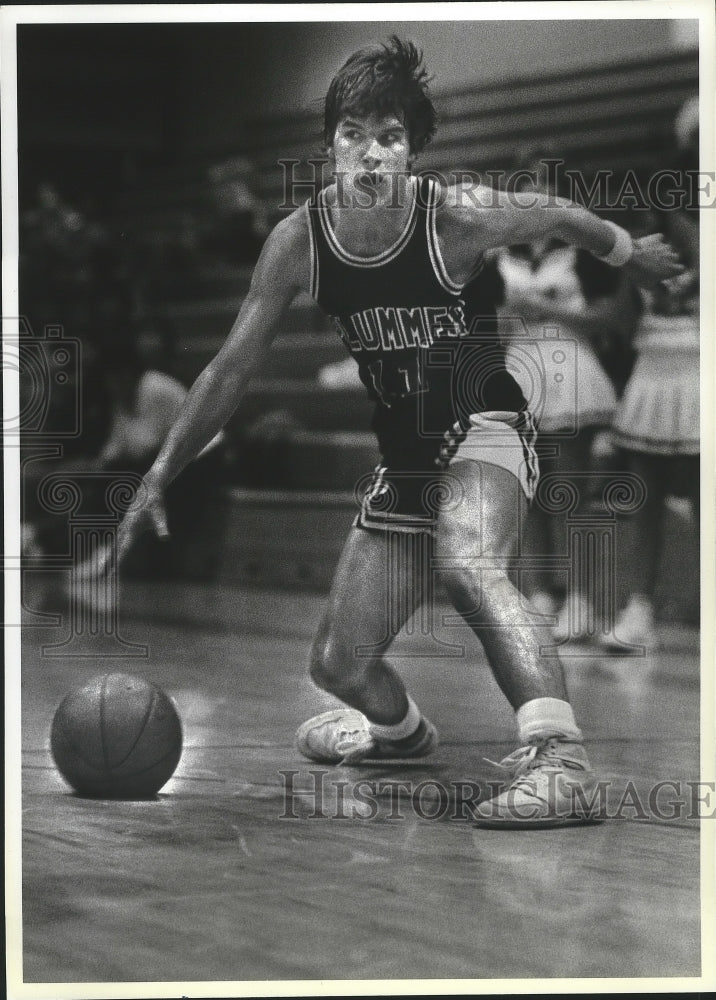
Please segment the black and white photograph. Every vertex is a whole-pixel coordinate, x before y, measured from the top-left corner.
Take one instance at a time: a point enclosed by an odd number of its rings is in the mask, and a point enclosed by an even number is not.
[[[714,211],[714,5],[704,0],[603,3],[15,5],[2,7],[2,281],[6,764],[6,976],[11,999],[702,992],[716,987],[714,948],[716,779],[714,653]]]

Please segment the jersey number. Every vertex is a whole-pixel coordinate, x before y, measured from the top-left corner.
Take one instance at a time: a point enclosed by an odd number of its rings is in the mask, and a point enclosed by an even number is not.
[[[378,359],[368,365],[368,370],[370,374],[374,390],[383,402],[389,404],[391,399],[402,398],[424,392],[425,388],[420,365],[416,357],[411,367],[402,367],[395,363],[386,363],[386,359]]]

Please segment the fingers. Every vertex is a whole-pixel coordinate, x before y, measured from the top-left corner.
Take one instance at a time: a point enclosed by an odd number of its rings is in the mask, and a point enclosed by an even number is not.
[[[638,253],[632,259],[637,272],[642,272],[645,278],[650,279],[652,284],[681,275],[686,269],[684,263],[680,260],[679,256],[669,244],[662,241],[659,246],[653,245],[649,247],[641,246]]]
[[[664,279],[659,282],[659,286],[665,290],[674,294],[679,291],[678,276]]]
[[[117,559],[120,565],[138,537],[149,529],[154,530],[159,538],[167,538],[169,534],[165,509],[161,504],[156,503],[149,507],[144,507],[128,513],[119,529],[117,540]]]
[[[156,506],[149,511],[153,527],[156,533],[159,538],[165,538],[169,536],[169,532],[166,517],[166,513],[163,507]]]
[[[166,513],[163,504],[155,500],[151,506],[144,506],[129,510],[119,527],[116,538],[116,545],[109,545],[97,550],[73,569],[74,579],[79,583],[97,580],[106,575],[114,568],[120,566],[139,536],[149,529],[155,531],[158,537],[163,539],[169,536]]]
[[[80,582],[91,581],[101,576],[105,571],[109,563],[110,553],[108,547],[103,547],[73,568],[73,573],[76,581]]]
[[[96,568],[97,576],[106,573],[110,568],[113,558],[113,547],[110,545],[106,545],[98,554],[96,564]]]
[[[654,233],[637,240],[635,242],[640,249],[649,253],[657,253],[661,256],[667,256],[671,258],[679,260],[679,255],[672,245],[662,233]]]
[[[137,536],[138,532],[132,531],[130,526],[125,523],[120,528],[117,538],[117,562],[119,566],[128,553]]]
[[[75,592],[84,595],[85,600],[92,592],[93,587],[109,574],[113,560],[113,545],[107,545],[98,548],[85,560],[73,567],[71,577]]]
[[[640,237],[634,241],[637,246],[643,249],[652,249],[655,247],[665,243],[664,237],[662,233],[659,232]]]
[[[657,276],[662,280],[668,280],[680,276],[685,270],[685,265],[675,258],[665,261],[660,268],[660,274]]]

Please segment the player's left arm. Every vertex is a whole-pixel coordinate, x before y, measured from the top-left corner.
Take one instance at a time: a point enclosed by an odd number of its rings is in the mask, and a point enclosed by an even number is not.
[[[441,220],[441,228],[462,244],[465,251],[479,252],[500,246],[509,246],[552,237],[586,250],[598,258],[614,266],[624,266],[629,275],[636,283],[648,287],[682,273],[684,267],[674,250],[658,232],[634,241],[626,230],[602,219],[575,203],[547,194],[532,192],[520,194],[481,187],[450,189]]]

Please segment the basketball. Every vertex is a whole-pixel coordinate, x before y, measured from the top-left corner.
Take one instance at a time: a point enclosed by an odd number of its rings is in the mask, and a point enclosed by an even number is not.
[[[51,731],[51,751],[57,767],[64,778],[79,794],[89,797],[139,799],[151,797],[170,779],[180,759],[182,748],[181,722],[173,703],[164,691],[140,678],[120,673],[113,673],[97,677],[65,696],[54,715]]]

